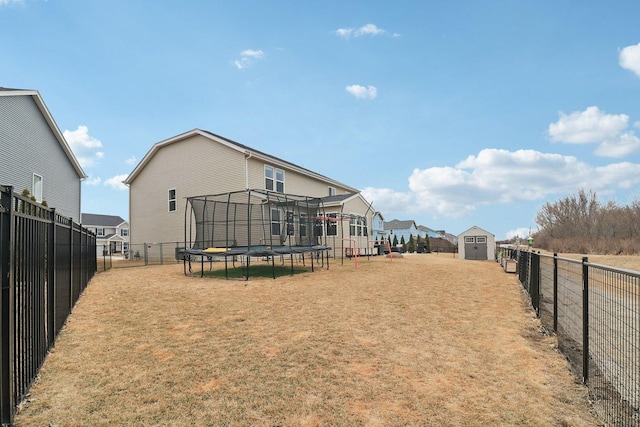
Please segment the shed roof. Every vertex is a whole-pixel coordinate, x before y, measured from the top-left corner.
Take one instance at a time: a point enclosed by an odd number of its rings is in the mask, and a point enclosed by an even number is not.
[[[493,234],[477,226],[473,226],[458,235],[459,236],[465,235],[470,233],[471,232],[477,233],[478,232],[493,236],[495,236]]]

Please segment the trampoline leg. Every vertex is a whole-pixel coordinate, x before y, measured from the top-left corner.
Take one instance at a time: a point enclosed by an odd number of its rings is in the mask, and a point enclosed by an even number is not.
[[[274,280],[276,278],[275,269],[275,256],[273,256],[271,257],[272,265],[272,276]]]

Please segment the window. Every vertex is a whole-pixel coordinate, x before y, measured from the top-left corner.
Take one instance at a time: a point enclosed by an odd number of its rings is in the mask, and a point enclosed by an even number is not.
[[[486,243],[486,237],[484,236],[477,236],[476,238],[476,242],[478,243],[482,243],[482,244]]]
[[[353,216],[351,217],[350,218],[350,236],[355,236],[356,234],[356,230],[358,223],[358,218]]]
[[[275,191],[280,193],[284,193],[285,189],[284,187],[285,175],[283,170],[275,168],[269,165],[265,165],[265,189],[271,191]]]
[[[121,229],[121,236],[126,237],[128,237],[128,230],[129,232],[128,228],[125,228]]]
[[[287,211],[286,214],[287,236],[293,236],[295,235],[294,216],[294,212],[290,211]]]
[[[327,235],[330,236],[336,236],[337,234],[337,213],[328,213],[327,218],[328,216],[326,228],[327,226]]]
[[[32,188],[32,194],[36,199],[37,202],[42,202],[43,198],[43,177],[34,173],[33,175]]]
[[[335,196],[336,194],[336,189],[333,187],[329,186],[328,189],[329,196]]]
[[[279,209],[271,209],[271,235],[274,236],[279,236],[280,234],[280,213]]]
[[[320,237],[324,236],[324,227],[323,220],[321,219],[316,219],[314,222],[314,233],[315,237]]]
[[[168,192],[168,212],[172,212],[176,211],[177,207],[176,198],[176,189],[169,189]]]
[[[465,237],[465,243],[475,243],[475,238],[473,237]]]
[[[99,237],[104,237],[105,233],[105,229],[103,228],[97,228],[96,231],[96,236]]]
[[[299,222],[300,236],[302,237],[306,237],[307,235],[307,215],[303,213],[300,213],[299,218]]]

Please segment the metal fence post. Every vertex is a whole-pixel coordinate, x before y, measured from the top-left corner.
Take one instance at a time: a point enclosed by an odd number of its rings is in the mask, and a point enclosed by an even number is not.
[[[582,277],[583,281],[582,292],[583,292],[582,299],[583,308],[582,313],[583,341],[583,383],[588,386],[589,376],[589,318],[588,320],[589,312],[589,287],[588,261],[588,257],[582,257]]]
[[[553,257],[553,329],[556,333],[558,329],[558,255],[555,251]]]
[[[540,255],[532,252],[530,254],[531,258],[530,271],[530,294],[532,305],[536,312],[537,317],[541,316],[540,315]]]
[[[56,247],[57,243],[56,238],[56,212],[55,208],[51,208],[49,230],[49,239],[47,262],[47,299],[46,303],[47,311],[47,343],[49,347],[53,344],[55,337],[55,306],[56,270]]]
[[[0,187],[0,281],[1,285],[0,292],[0,320],[1,324],[0,349],[0,422],[4,425],[10,425],[13,420],[13,366],[14,360],[12,356],[14,338],[12,293],[13,275],[12,268],[13,262],[12,258],[13,230],[13,191],[12,187]]]

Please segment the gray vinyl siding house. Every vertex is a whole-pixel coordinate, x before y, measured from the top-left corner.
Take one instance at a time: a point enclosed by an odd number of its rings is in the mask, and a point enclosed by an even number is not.
[[[185,241],[185,210],[187,197],[217,194],[250,189],[276,191],[289,194],[317,197],[338,196],[352,196],[358,194],[359,190],[307,169],[212,133],[197,128],[155,144],[134,169],[124,182],[129,188],[130,241],[132,245],[147,243],[176,243]],[[364,215],[370,207],[359,194],[358,199],[337,201],[333,207],[337,210],[355,210],[354,214]]]
[[[56,208],[57,213],[71,218],[78,223],[81,218],[81,182],[86,176],[43,101],[38,91],[0,88],[0,185],[11,186],[15,192],[20,193],[26,188],[40,202],[45,201],[49,207]]]
[[[121,255],[127,257],[129,248],[129,223],[119,216],[98,214],[82,213],[82,225],[96,234],[96,248],[98,256],[115,255]]]

